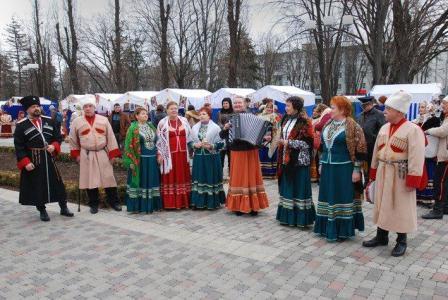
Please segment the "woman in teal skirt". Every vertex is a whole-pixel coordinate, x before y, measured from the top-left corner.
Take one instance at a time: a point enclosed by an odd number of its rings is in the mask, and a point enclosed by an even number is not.
[[[194,152],[192,175],[191,207],[198,209],[215,209],[220,207],[225,201],[225,194],[223,188],[223,174],[221,162],[220,151],[223,147],[224,143],[218,135],[221,130],[219,126],[211,120],[211,113],[210,109],[204,107],[199,110],[200,123],[195,124],[192,128]]]
[[[276,219],[283,225],[295,226],[304,228],[313,224],[315,217],[315,209],[312,199],[312,195],[310,169],[310,165],[313,141],[313,128],[311,122],[303,111],[304,100],[299,97],[291,97],[286,100],[286,114],[280,122],[281,126],[279,131],[280,139],[278,142],[278,180],[280,199],[277,211],[277,215]]]
[[[144,108],[138,107],[135,111],[136,121],[132,123],[127,132],[123,160],[124,164],[128,169],[128,173],[126,197],[127,211],[133,213],[150,213],[161,210],[163,206],[159,191],[160,179],[159,167],[157,161],[157,153],[156,142],[157,138],[155,126],[148,122],[148,111]]]
[[[355,235],[355,229],[364,231],[364,219],[361,206],[362,187],[361,178],[361,164],[366,158],[367,149],[363,132],[359,125],[351,118],[351,105],[349,100],[342,96],[336,96],[331,99],[332,119],[324,128],[322,132],[322,154],[320,160],[321,168],[320,187],[317,208],[317,215],[314,229],[315,233],[326,237],[328,241],[339,241],[351,238]]]

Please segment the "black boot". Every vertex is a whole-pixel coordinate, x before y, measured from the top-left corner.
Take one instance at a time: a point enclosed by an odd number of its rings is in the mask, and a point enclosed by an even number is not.
[[[367,241],[363,241],[362,246],[365,247],[371,247],[384,246],[388,245],[388,231],[384,230],[379,227],[378,226],[376,236],[372,239]]]
[[[404,255],[406,251],[407,247],[407,234],[405,233],[397,233],[397,243],[392,251],[391,255],[395,257],[399,257]]]
[[[258,215],[258,211],[252,211],[250,212],[251,216],[257,216]]]
[[[448,215],[448,207],[445,207],[443,211],[443,215],[444,214]]]
[[[238,211],[237,211],[234,213],[238,216],[242,216],[244,214],[242,212]]]
[[[73,217],[75,215],[68,209],[67,204],[68,203],[61,203],[59,204],[61,209],[60,212],[60,214],[63,216],[69,217]]]
[[[99,199],[99,193],[98,188],[94,188],[96,189],[86,189],[89,200],[90,212],[91,214],[95,214],[98,213]]]
[[[41,221],[47,222],[50,221],[50,218],[46,210],[47,209],[41,209],[40,212],[40,217]]]
[[[111,208],[115,210],[116,211],[122,211],[122,208],[120,204],[119,206],[119,202],[117,189],[116,187],[113,187],[109,188],[105,188],[107,199],[107,201]]]
[[[422,215],[422,218],[425,219],[442,219],[443,217],[444,212],[443,211],[443,203],[442,206],[440,202],[436,202],[432,210],[426,214]]]

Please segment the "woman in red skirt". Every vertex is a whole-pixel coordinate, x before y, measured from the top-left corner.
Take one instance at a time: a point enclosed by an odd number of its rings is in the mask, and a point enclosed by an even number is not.
[[[157,131],[158,137],[157,147],[158,151],[158,161],[160,165],[162,177],[161,180],[161,194],[164,209],[177,209],[188,208],[190,204],[191,182],[191,178],[189,162],[189,148],[191,141],[191,129],[186,119],[178,115],[178,104],[170,101],[167,105],[167,116],[159,122]]]
[[[257,147],[243,140],[237,140],[229,141],[229,130],[232,124],[228,123],[224,125],[223,129],[220,133],[220,137],[226,140],[228,149],[230,149],[231,153],[229,188],[226,201],[226,205],[227,209],[239,215],[250,213],[252,216],[256,216],[260,210],[268,207],[269,205],[263,182],[259,157],[259,151]],[[246,112],[246,103],[243,98],[236,97],[233,101],[233,108],[235,113],[242,113]],[[266,140],[270,141],[271,135],[265,137]]]

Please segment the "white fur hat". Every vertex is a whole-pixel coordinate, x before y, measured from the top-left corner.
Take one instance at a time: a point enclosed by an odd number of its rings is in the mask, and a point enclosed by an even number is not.
[[[86,95],[85,97],[81,98],[80,103],[82,108],[86,105],[90,104],[94,106],[95,108],[96,106],[96,100],[94,96],[92,95]]]
[[[401,112],[406,115],[409,111],[409,109],[411,104],[412,96],[409,94],[403,91],[398,91],[387,98],[385,105],[386,106]]]

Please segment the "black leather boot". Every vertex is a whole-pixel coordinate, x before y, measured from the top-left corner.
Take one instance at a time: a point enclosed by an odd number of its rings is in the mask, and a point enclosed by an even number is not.
[[[384,246],[388,245],[388,231],[384,230],[379,227],[378,226],[376,236],[372,239],[367,241],[363,241],[362,246],[365,247],[371,247]]]
[[[39,210],[40,212],[40,217],[41,221],[47,222],[50,221],[50,218],[46,210],[47,209],[43,209]]]
[[[404,255],[406,251],[407,247],[407,234],[405,233],[397,233],[397,242],[393,250],[392,251],[391,255],[395,257],[399,257]]]
[[[444,212],[443,209],[443,203],[437,202],[436,202],[432,210],[430,211],[426,214],[422,215],[422,218],[425,219],[442,219],[443,217]]]
[[[58,204],[60,205],[60,214],[63,216],[69,217],[73,217],[75,215],[68,209],[67,204],[68,203],[62,203]]]
[[[443,211],[443,214],[448,215],[448,207],[445,207]]]
[[[90,212],[91,214],[95,214],[98,213],[98,206],[91,206],[90,208]]]
[[[107,201],[110,207],[116,211],[122,211],[122,208],[120,204],[119,203],[117,188],[116,187],[112,187],[110,188],[105,188],[106,195],[107,197]]]

